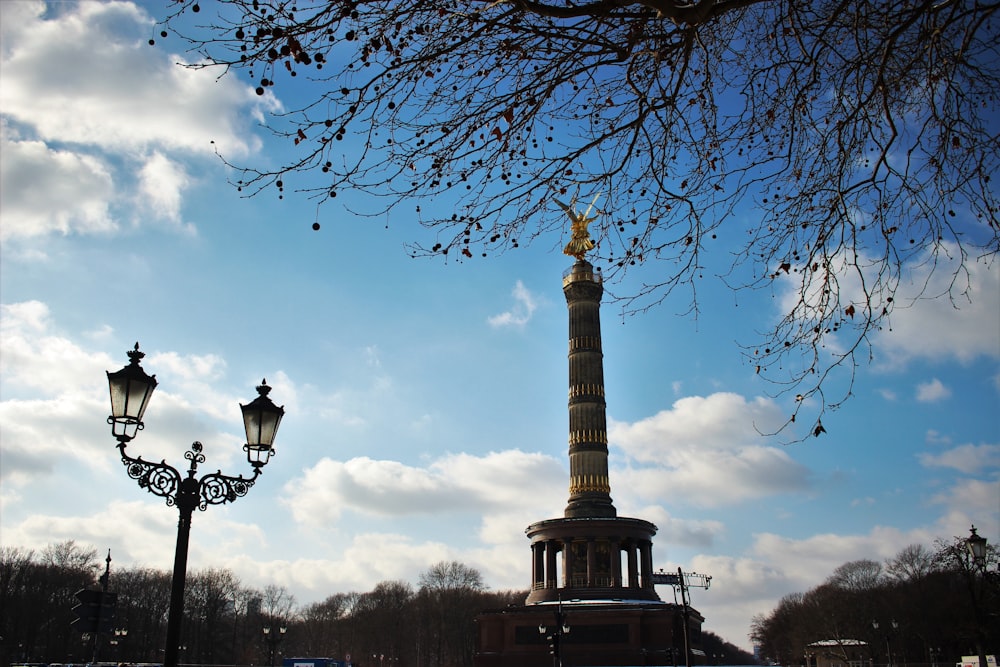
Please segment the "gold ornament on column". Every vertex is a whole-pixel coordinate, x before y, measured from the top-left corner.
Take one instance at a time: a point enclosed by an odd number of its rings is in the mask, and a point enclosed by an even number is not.
[[[583,260],[587,252],[593,249],[595,245],[588,232],[588,225],[600,215],[601,211],[593,208],[600,196],[599,192],[584,214],[580,214],[576,209],[576,194],[568,205],[555,198],[556,203],[566,212],[571,221],[571,228],[572,238],[563,250],[564,254]],[[591,210],[597,211],[594,216],[590,217]]]

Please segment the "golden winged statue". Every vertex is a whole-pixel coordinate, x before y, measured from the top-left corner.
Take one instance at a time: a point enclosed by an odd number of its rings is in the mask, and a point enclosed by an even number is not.
[[[555,198],[556,203],[566,212],[571,221],[571,229],[572,237],[563,250],[564,254],[583,260],[587,252],[595,247],[594,243],[590,237],[587,226],[596,219],[602,211],[594,209],[594,205],[600,196],[599,192],[588,208],[585,213],[581,214],[576,211],[576,196],[574,195],[569,206]],[[590,218],[591,210],[596,210],[596,214]]]

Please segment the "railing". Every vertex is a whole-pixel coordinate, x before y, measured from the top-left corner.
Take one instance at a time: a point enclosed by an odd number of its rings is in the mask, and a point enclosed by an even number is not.
[[[587,577],[581,576],[572,577],[567,588],[619,588],[612,577],[608,576],[599,576],[594,578],[593,584],[588,584]],[[547,589],[553,589],[560,588],[555,580],[551,580],[544,582],[533,582],[531,586],[532,591]]]
[[[563,287],[573,282],[580,281],[586,281],[595,282],[599,284],[603,283],[603,277],[599,268],[594,268],[590,271],[584,270],[577,271],[575,266],[563,272]]]

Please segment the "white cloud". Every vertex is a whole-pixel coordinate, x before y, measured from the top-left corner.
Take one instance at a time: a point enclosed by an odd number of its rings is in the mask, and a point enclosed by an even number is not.
[[[821,533],[802,539],[793,539],[770,533],[755,534],[751,555],[782,571],[793,590],[804,591],[821,583],[839,566],[845,562],[865,558],[880,560],[894,556],[901,546],[914,542],[930,544],[935,536],[923,531],[905,533],[894,528],[875,527],[868,535],[841,535],[830,533]]]
[[[608,437],[631,458],[644,462],[662,461],[677,451],[698,448],[738,450],[751,443],[764,442],[757,432],[769,432],[784,421],[781,411],[773,401],[758,397],[749,402],[742,396],[729,392],[717,392],[706,397],[697,396],[686,397],[675,401],[670,409],[631,424],[611,420]]]
[[[950,437],[934,429],[929,429],[925,435],[925,440],[928,444],[937,445],[949,445],[953,443]]]
[[[442,538],[448,533],[443,527],[464,519],[480,523],[474,539],[461,546],[452,541],[415,540],[410,526],[404,535],[388,532],[357,535],[332,555],[309,565],[316,570],[307,577],[327,582],[330,590],[365,589],[384,579],[415,580],[415,574],[428,564],[446,559],[456,559],[480,570],[495,587],[519,588],[526,587],[530,572],[530,552],[523,532],[527,525],[544,517],[547,508],[560,507],[566,502],[565,472],[556,460],[541,454],[509,450],[478,456],[466,454],[446,454],[420,467],[362,457],[340,462],[325,458],[285,485],[282,503],[289,507],[301,531],[311,534],[320,526],[326,532],[337,531],[341,519],[348,526],[348,513],[363,515],[367,521],[379,521],[391,526],[396,518],[411,524],[425,516],[441,522]]]
[[[478,457],[467,454],[445,455],[423,467],[414,467],[398,462],[360,457],[341,462],[325,458],[308,468],[301,477],[291,481],[284,487],[285,501],[298,522],[309,525],[336,523],[345,509],[362,514],[390,517],[447,513],[490,512],[499,509],[516,512],[545,506],[546,491],[528,495],[523,493],[523,488],[552,489],[551,480],[565,477],[561,467],[550,457],[540,454],[511,450]]]
[[[223,565],[231,568],[246,584],[261,587],[267,583],[282,584],[302,599],[322,599],[322,593],[371,590],[377,583],[390,580],[408,581],[415,586],[418,577],[433,563],[456,560],[480,571],[496,588],[525,589],[530,580],[530,554],[526,540],[517,547],[460,548],[432,539],[415,539],[409,535],[391,532],[369,532],[352,534],[349,539],[322,553],[315,553],[316,538],[304,538],[303,556],[295,560],[264,561],[243,555],[224,560]]]
[[[5,481],[21,486],[53,471],[49,461],[65,458],[102,470],[118,464],[117,459],[104,455],[114,442],[105,418],[109,411],[106,370],[116,370],[127,363],[124,352],[116,359],[105,353],[86,350],[57,329],[46,304],[36,301],[0,305],[0,336],[3,352],[0,356],[0,383],[3,399],[0,403],[0,425],[3,435],[4,463],[1,470]],[[224,379],[225,361],[214,355],[183,355],[170,351],[149,355],[143,365],[161,381],[145,417],[147,430],[129,446],[133,455],[156,452],[156,457],[179,461],[192,441],[203,438],[212,444],[211,465],[223,466],[242,457],[242,441],[230,431],[238,403],[253,396],[236,396],[218,386]],[[278,395],[294,397],[294,388],[281,372],[275,378],[282,389]]]
[[[103,372],[112,362],[107,355],[89,353],[55,330],[48,305],[37,301],[0,305],[0,333],[3,343],[3,353],[0,357],[0,371],[4,388],[4,399],[30,397],[54,398],[82,391],[86,392],[102,387],[106,391],[106,380]]]
[[[508,327],[524,327],[530,320],[538,305],[537,299],[525,286],[522,281],[518,280],[512,292],[515,302],[514,306],[510,310],[488,318],[488,322],[493,328]]]
[[[244,129],[238,110],[259,103],[251,89],[231,77],[218,78],[218,72],[177,67],[182,58],[145,44],[153,19],[131,2],[91,2],[49,6],[57,12],[49,17],[44,3],[30,3],[35,10],[21,9],[22,26],[7,36],[2,62],[4,73],[0,86],[0,99],[6,116],[32,126],[43,140],[97,145],[132,152],[155,146],[209,154],[214,150],[212,142],[230,155],[245,155],[259,147],[259,141]],[[127,58],[129,67],[120,66]]]
[[[968,285],[963,274],[955,275],[955,262],[940,256],[936,262],[926,261],[913,270],[910,282],[901,286],[891,320],[891,329],[886,328],[874,339],[882,361],[891,365],[899,365],[915,358],[934,360],[954,360],[966,365],[978,357],[1000,359],[1000,320],[997,316],[997,305],[1000,301],[1000,265],[982,260],[969,259],[966,264]],[[925,284],[924,296],[917,298],[913,294]],[[931,266],[935,266],[934,276],[927,277]],[[957,257],[957,253],[952,250],[950,255]]]
[[[159,152],[155,152],[142,166],[139,173],[139,196],[137,202],[141,209],[149,212],[159,218],[163,219],[182,227],[181,215],[182,194],[192,181],[181,164],[168,158]],[[183,227],[187,231],[192,232],[194,228],[189,225]]]
[[[927,403],[940,401],[950,397],[951,391],[939,379],[935,378],[928,382],[918,384],[916,394],[917,401]]]
[[[378,347],[374,345],[368,345],[363,350],[363,355],[369,367],[376,368],[376,369],[382,366]]]
[[[556,504],[565,501],[566,474],[561,464],[550,456],[541,453],[525,452],[515,449],[478,456],[462,453],[445,455],[433,464],[432,469],[444,479],[453,479],[458,487],[473,501],[489,508],[534,509],[545,508],[547,500],[557,496]],[[525,494],[524,488],[536,489],[537,493]]]
[[[955,360],[966,365],[979,356],[1000,359],[1000,320],[997,316],[997,305],[1000,301],[1000,264],[987,258],[966,257],[964,267],[959,267],[958,260],[962,255],[952,244],[942,244],[940,252],[933,256],[929,253],[902,268],[904,275],[894,296],[891,317],[872,339],[877,351],[876,360],[879,365],[890,368],[898,367],[918,358],[940,361]],[[836,275],[833,285],[820,281],[803,284],[802,272],[779,273],[781,289],[780,314],[784,315],[796,306],[802,292],[806,294],[807,310],[815,308],[828,297],[823,290],[832,290],[841,304],[863,305],[866,301],[863,282],[857,267],[867,274],[881,265],[881,261],[861,256],[852,258],[842,254],[830,260],[830,266]],[[829,336],[826,341],[829,352],[839,352],[837,336]],[[878,313],[886,304],[873,302],[871,308]],[[865,275],[870,285],[875,276]]]
[[[658,530],[657,543],[662,544],[666,542],[675,547],[687,547],[697,549],[705,549],[711,547],[714,542],[724,531],[725,527],[721,522],[713,520],[687,519],[674,515],[662,506],[654,505],[639,507],[628,507],[622,502],[616,502],[620,516],[640,517],[656,525]],[[613,495],[618,496],[615,486],[612,487]],[[662,558],[663,550],[659,550]]]
[[[1000,468],[1000,445],[994,444],[983,444],[979,445],[965,444],[936,455],[927,453],[918,454],[918,459],[923,467],[934,468],[950,468],[966,474],[980,474],[991,468]]]
[[[73,540],[82,545],[92,545],[100,550],[111,548],[116,565],[135,564],[170,571],[172,564],[177,528],[177,509],[167,506],[162,499],[147,494],[140,500],[111,500],[100,510],[91,514],[64,516],[35,514],[14,525],[5,524],[5,542],[35,549],[66,540]],[[207,562],[215,564],[218,552],[255,552],[263,546],[266,534],[259,526],[231,521],[222,508],[215,508],[214,512],[198,513],[194,521],[195,538],[190,542],[189,571]],[[207,536],[223,536],[221,543]],[[135,495],[144,493],[141,489],[135,488]]]
[[[782,418],[779,408],[769,399],[758,398],[748,402],[741,396],[731,393],[717,393],[706,397],[688,397],[676,401],[671,409],[631,424],[611,421],[609,427],[609,442],[624,453],[626,466],[612,470],[612,487],[619,494],[634,494],[641,498],[671,499],[677,502],[689,502],[702,506],[717,506],[740,502],[747,499],[805,489],[808,470],[793,460],[781,449],[766,444],[766,438],[757,431],[771,431]]]
[[[1000,476],[994,473],[990,479],[962,479],[958,480],[945,490],[935,495],[931,500],[935,504],[944,505],[950,514],[972,517],[965,522],[974,521],[978,524],[984,522],[984,518],[995,521],[1000,505]]]
[[[260,149],[262,142],[250,129],[251,118],[262,103],[277,109],[273,96],[258,97],[235,77],[218,77],[216,70],[179,67],[180,57],[145,43],[154,20],[132,2],[43,3],[26,1],[2,3],[4,22],[0,100],[3,117],[2,158],[2,237],[32,237],[52,233],[93,233],[115,231],[119,215],[140,223],[152,217],[191,232],[181,221],[184,191],[192,184],[182,160],[197,157],[212,158],[217,151],[230,158],[244,157]]]
[[[4,123],[0,136],[0,214],[4,222],[0,229],[0,239],[41,236],[51,233],[95,233],[112,231],[116,227],[110,212],[115,195],[109,166],[98,158],[67,150],[55,150],[38,141],[19,141],[11,137]]]

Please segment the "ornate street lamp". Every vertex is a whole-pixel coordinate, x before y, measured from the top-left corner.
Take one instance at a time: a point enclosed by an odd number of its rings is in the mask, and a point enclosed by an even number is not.
[[[180,515],[175,552],[163,667],[177,667],[191,520],[194,508],[204,511],[210,505],[232,502],[247,493],[274,452],[272,445],[284,411],[283,407],[276,406],[267,396],[271,389],[264,380],[257,389],[259,396],[245,406],[241,404],[247,440],[244,446],[253,474],[250,478],[222,475],[221,471],[204,475],[199,479],[195,477],[198,465],[206,460],[201,442],[194,442],[184,456],[191,464],[185,476],[164,461],[156,463],[126,454],[126,446],[143,428],[142,418],[157,382],[154,376],[148,376],[139,364],[144,355],[137,344],[127,353],[131,363],[119,371],[107,373],[110,390],[112,413],[108,419],[127,473],[148,491],[166,499],[167,506],[177,506]]]

